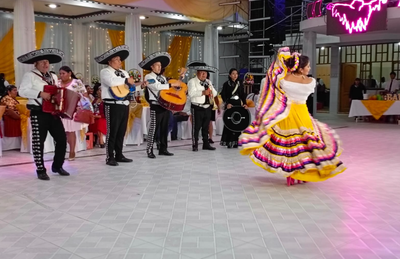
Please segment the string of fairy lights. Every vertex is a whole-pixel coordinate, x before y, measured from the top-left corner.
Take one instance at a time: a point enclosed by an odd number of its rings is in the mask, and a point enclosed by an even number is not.
[[[168,51],[174,38],[178,36],[179,42],[179,49],[178,62],[182,64],[183,55],[182,54],[182,40],[184,36],[182,36],[171,31],[167,32],[162,32],[154,30],[155,31],[149,31],[143,32],[143,55],[145,56],[149,55],[151,51],[161,51],[163,50]],[[74,24],[67,22],[52,22],[47,24],[50,31],[50,48],[61,48],[61,46],[54,46],[57,44],[62,44],[55,39],[60,39],[60,35],[56,33],[68,31],[69,47],[69,51],[68,56],[70,57],[66,59],[66,63],[70,62],[71,69],[75,70],[75,65],[79,57],[75,56],[74,41]],[[108,28],[102,27],[93,24],[91,25],[87,25],[86,43],[87,43],[86,49],[85,76],[84,75],[86,83],[90,83],[92,74],[97,74],[95,73],[91,73],[91,65],[94,61],[94,57],[99,53],[92,53],[93,44],[95,43],[92,41],[99,38],[95,36],[97,31],[102,31],[104,35],[107,49],[111,49],[113,46],[110,37]],[[203,60],[202,47],[202,37],[190,35],[193,41],[197,41],[197,44],[192,44],[192,46],[197,46],[196,57],[193,58],[196,59]],[[120,29],[117,41],[120,45],[124,44],[124,31]],[[162,40],[161,38],[163,34],[168,43],[168,46],[162,46]],[[60,30],[60,26],[65,26],[66,30]],[[81,73],[84,71],[74,71],[77,73]],[[190,55],[187,56],[187,62],[190,58]],[[54,70],[54,65],[51,65],[51,69]],[[157,43],[153,44],[155,40]]]

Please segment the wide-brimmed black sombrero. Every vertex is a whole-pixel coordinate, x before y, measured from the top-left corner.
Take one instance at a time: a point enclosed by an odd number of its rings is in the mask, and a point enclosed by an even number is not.
[[[36,50],[20,56],[16,59],[20,62],[26,64],[33,64],[38,61],[43,60],[48,60],[50,64],[58,63],[61,62],[64,56],[64,52],[58,49],[54,48],[44,48],[42,49]]]
[[[199,71],[204,71],[212,73],[216,73],[218,70],[217,68],[210,66],[203,62],[200,64],[199,62],[197,65],[191,66],[187,66],[191,69],[193,69]]]
[[[171,57],[169,53],[167,52],[155,52],[147,57],[142,61],[139,64],[140,67],[145,70],[152,70],[151,67],[154,63],[159,62],[161,63],[161,67],[163,68],[167,67],[170,63],[171,61]]]
[[[247,128],[250,125],[251,121],[251,115],[249,111],[243,107],[238,106],[234,106],[234,107],[225,110],[223,117],[224,125],[230,130],[236,132],[241,132]]]
[[[126,45],[121,45],[109,50],[101,55],[94,58],[97,63],[105,65],[108,65],[108,62],[113,58],[119,56],[122,62],[123,61],[129,56],[129,47]]]
[[[196,61],[190,61],[187,63],[187,67],[191,68],[197,66],[206,66],[206,63],[202,61],[198,60],[194,60]]]

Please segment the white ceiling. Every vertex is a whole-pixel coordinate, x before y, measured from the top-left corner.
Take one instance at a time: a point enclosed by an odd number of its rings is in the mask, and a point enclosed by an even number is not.
[[[82,22],[93,22],[99,20],[104,20],[114,22],[123,23],[127,14],[132,13],[146,16],[149,17],[141,22],[145,26],[162,26],[166,24],[181,23],[185,23],[177,27],[169,27],[157,28],[160,30],[186,30],[200,32],[204,32],[206,23],[194,22],[188,17],[180,15],[176,15],[172,9],[162,0],[143,0],[125,5],[135,7],[135,9],[108,5],[97,2],[91,1],[61,0],[34,0],[34,11],[38,13],[43,13],[56,16],[85,16]],[[6,0],[0,0],[0,8],[9,9],[13,9],[14,1]],[[224,34],[231,34],[238,30],[232,28],[224,27],[224,29],[220,32]],[[61,6],[55,9],[51,9],[45,5],[51,3],[55,3]],[[96,16],[88,16],[92,13],[101,12],[107,11],[112,12]],[[155,11],[162,11],[160,12],[153,12]]]

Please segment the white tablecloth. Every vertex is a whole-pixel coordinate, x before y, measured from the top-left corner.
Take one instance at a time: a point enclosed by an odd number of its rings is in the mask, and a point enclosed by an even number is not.
[[[349,114],[349,117],[362,116],[371,116],[371,114],[361,101],[362,100],[353,100],[351,106]],[[400,115],[400,101],[395,101],[393,104],[383,115]],[[379,101],[382,102],[384,101]]]

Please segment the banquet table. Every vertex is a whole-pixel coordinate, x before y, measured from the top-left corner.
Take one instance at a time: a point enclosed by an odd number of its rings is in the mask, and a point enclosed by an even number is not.
[[[353,100],[350,108],[349,117],[362,116],[372,116],[376,119],[378,119],[383,115],[400,115],[400,101],[392,101],[370,100]]]

